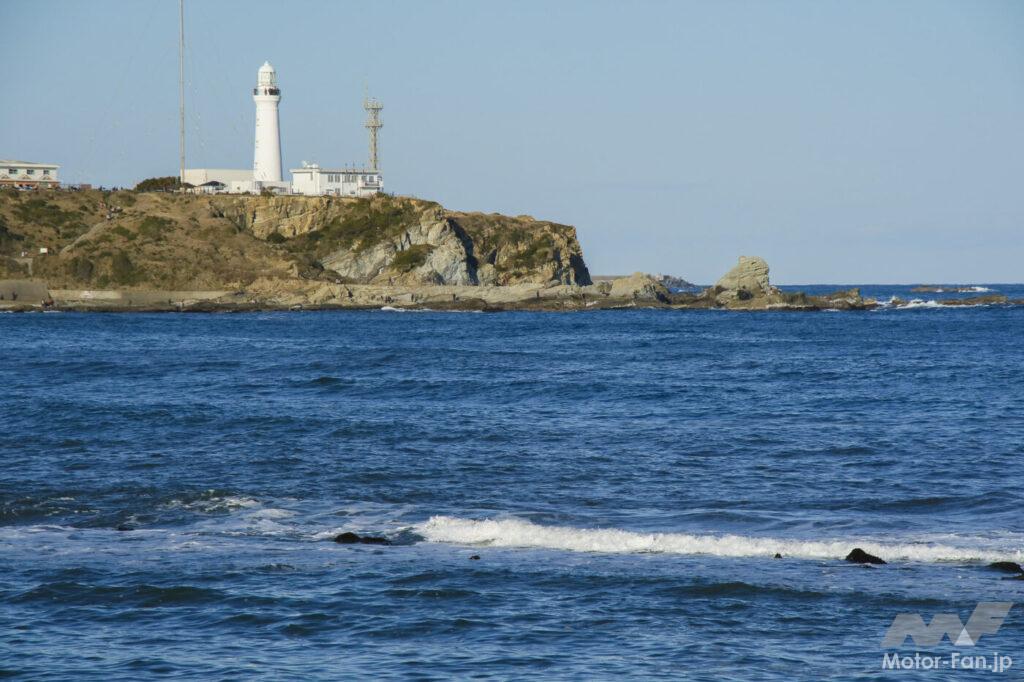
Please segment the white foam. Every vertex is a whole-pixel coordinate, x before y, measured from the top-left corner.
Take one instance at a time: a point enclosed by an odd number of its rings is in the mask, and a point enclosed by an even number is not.
[[[410,312],[434,312],[427,308],[399,308],[391,306],[382,306],[379,310],[383,312],[397,312],[401,313]]]
[[[902,309],[923,308],[937,308],[941,306],[937,301],[933,300],[912,299],[912,300],[898,307]]]
[[[297,514],[294,511],[283,509],[270,508],[258,510],[252,514],[252,518],[275,519],[291,518]]]
[[[843,539],[809,540],[733,535],[701,535],[681,533],[643,533],[618,529],[594,529],[537,525],[531,522],[515,518],[478,520],[444,516],[435,516],[414,529],[431,542],[501,547],[540,548],[581,552],[612,553],[657,553],[730,557],[772,557],[777,553],[790,558],[817,559],[843,559],[855,546],[887,560],[933,562],[1021,560],[1024,556],[1020,546],[1013,550],[973,546],[965,541],[963,546],[929,542],[880,542],[869,538],[855,537]]]
[[[207,513],[231,511],[257,507],[261,504],[252,498],[237,496],[214,496],[199,499],[186,503],[178,499],[174,499],[163,505],[168,508],[180,508]]]
[[[975,292],[979,293],[990,292],[995,291],[992,289],[987,287],[981,286],[973,286],[968,288],[971,292]]]

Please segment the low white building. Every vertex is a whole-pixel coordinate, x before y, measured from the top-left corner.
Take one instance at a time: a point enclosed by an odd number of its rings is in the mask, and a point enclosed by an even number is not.
[[[57,176],[60,166],[55,164],[49,164],[11,160],[0,160],[0,186],[7,185],[38,188],[56,187],[60,184]]]
[[[277,193],[291,193],[290,183],[284,182],[258,181],[254,179],[254,171],[241,169],[224,169],[197,168],[184,170],[184,182],[196,189],[203,188],[203,193],[209,193],[258,194],[265,190]],[[210,183],[218,183],[224,186],[214,188]]]
[[[216,180],[212,180],[189,189],[188,191],[195,194],[219,194],[227,191],[227,186],[226,184]]]
[[[366,169],[349,168],[341,169],[325,169],[316,164],[303,164],[303,168],[289,169],[292,176],[291,188],[293,193],[308,195],[369,196],[383,191],[383,177],[379,172]]]
[[[220,169],[196,168],[194,169],[185,169],[183,178],[182,179],[184,183],[197,187],[212,181],[220,182],[228,186],[233,182],[239,181],[244,182],[252,182],[254,178],[253,170],[235,169]]]

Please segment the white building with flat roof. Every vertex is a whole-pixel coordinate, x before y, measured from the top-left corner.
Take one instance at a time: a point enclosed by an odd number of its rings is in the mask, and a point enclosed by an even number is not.
[[[13,186],[39,188],[56,187],[60,184],[57,176],[60,165],[12,160],[0,160],[0,186]]]
[[[383,191],[383,176],[377,171],[353,168],[331,169],[322,168],[316,164],[304,164],[301,168],[289,170],[292,175],[292,193],[314,195],[352,196],[360,197],[372,195]]]

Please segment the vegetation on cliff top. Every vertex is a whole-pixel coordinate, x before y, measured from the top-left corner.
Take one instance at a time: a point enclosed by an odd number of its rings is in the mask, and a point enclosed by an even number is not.
[[[366,282],[364,274],[347,278],[325,268],[322,261],[341,252],[360,258],[371,250],[380,254],[382,244],[394,244],[379,276],[410,276],[431,259],[437,245],[408,242],[410,230],[425,234],[423,225],[442,225],[465,246],[467,266],[474,272],[492,269],[480,282],[503,284],[525,281],[544,282],[562,277],[569,262],[589,281],[573,228],[521,218],[479,214],[449,213],[432,201],[382,195],[366,198],[314,197],[197,196],[155,191],[45,191],[29,193],[0,191],[0,277],[25,277],[28,265],[12,260],[26,250],[32,258],[32,276],[46,280],[51,288],[137,287],[159,289],[206,289],[243,288],[259,278]],[[138,187],[157,190],[168,184],[155,179]],[[47,247],[49,254],[41,255],[38,247]]]
[[[154,191],[167,192],[171,192],[176,191],[181,188],[180,178],[176,176],[159,177],[146,179],[136,185],[135,191],[140,192],[150,192]],[[186,183],[187,188],[192,186]]]
[[[420,211],[413,204],[389,197],[363,198],[353,202],[344,215],[335,217],[321,229],[308,232],[288,241],[289,249],[294,252],[307,252],[319,260],[340,249],[363,251],[379,241],[396,237],[409,227],[417,222]]]

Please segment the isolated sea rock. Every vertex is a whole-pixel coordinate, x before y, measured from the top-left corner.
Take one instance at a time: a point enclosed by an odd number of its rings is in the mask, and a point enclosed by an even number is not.
[[[1010,302],[1007,296],[999,294],[990,294],[981,296],[962,298],[964,299],[946,299],[938,301],[941,305],[950,306],[966,306],[981,305],[1006,304]]]
[[[671,275],[662,274],[655,276],[655,279],[665,286],[671,291],[676,290],[695,289],[696,285],[680,277]]]
[[[769,267],[764,259],[754,256],[740,256],[737,265],[731,269],[712,286],[704,290],[689,303],[693,307],[719,307],[744,310],[762,310],[779,307],[796,309],[803,308],[811,309],[814,305],[802,299],[806,296],[802,294],[791,294],[787,296],[769,283]]]
[[[818,303],[819,307],[836,310],[861,310],[876,307],[878,302],[872,300],[863,298],[859,288],[852,288],[848,290],[839,291],[820,297],[822,301]],[[809,297],[813,303],[817,297]]]
[[[637,272],[629,276],[611,280],[608,295],[612,298],[621,298],[642,301],[652,301],[669,302],[669,290],[660,282],[649,275],[641,272]]]
[[[865,299],[857,288],[835,292],[824,295],[810,295],[804,292],[785,292],[770,284],[768,264],[762,258],[741,256],[738,263],[714,285],[695,295],[691,293],[673,294],[671,301],[676,308],[725,308],[735,310],[768,310],[791,311],[841,310],[863,310],[877,307],[878,303],[873,299]]]
[[[988,568],[1006,573],[1024,574],[1024,569],[1019,563],[1008,561],[999,561],[988,564]]]
[[[341,544],[361,544],[388,545],[392,544],[387,538],[379,536],[361,536],[352,532],[345,532],[338,535],[334,538],[334,542]]]
[[[859,548],[855,548],[845,557],[845,561],[853,563],[883,565],[887,563],[887,562],[880,558],[870,554]]]
[[[754,256],[740,256],[737,264],[717,281],[714,287],[721,290],[720,298],[736,297],[743,299],[766,297],[779,292],[769,281],[769,266],[764,259]]]
[[[932,285],[920,285],[909,289],[913,293],[941,293],[945,292],[958,293],[985,291],[984,287],[974,286],[954,286]]]

